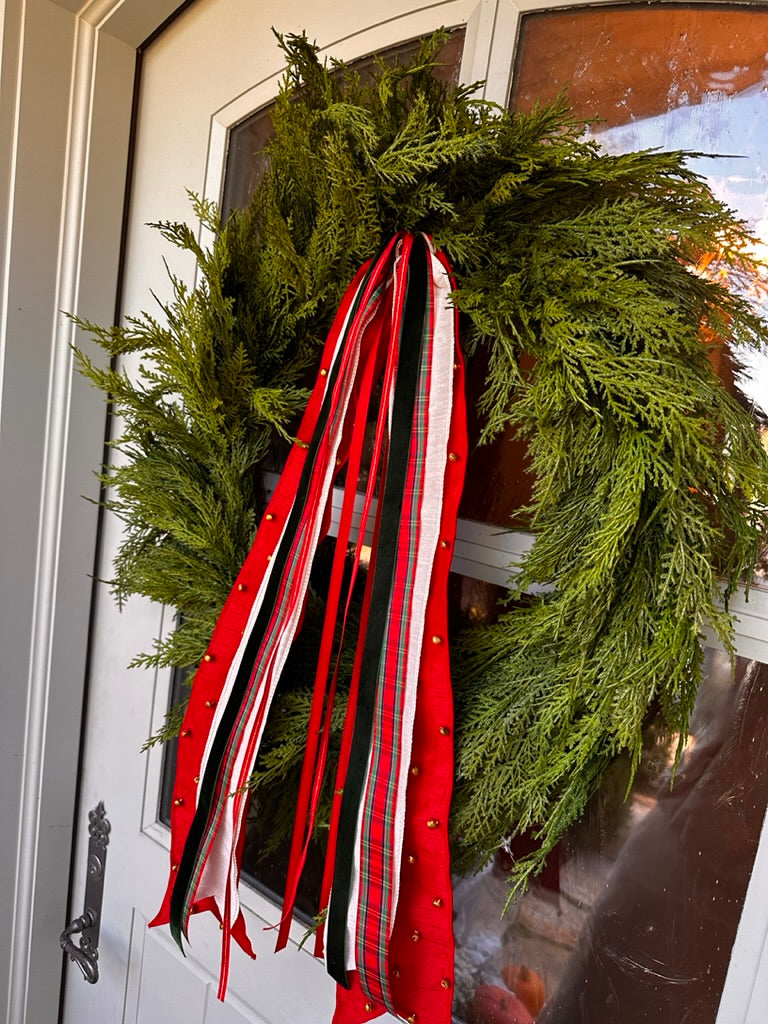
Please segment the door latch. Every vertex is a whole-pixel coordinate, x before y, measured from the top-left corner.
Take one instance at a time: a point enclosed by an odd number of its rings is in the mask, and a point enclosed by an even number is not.
[[[84,912],[69,924],[60,935],[60,944],[65,952],[80,968],[87,982],[94,984],[99,980],[98,947],[106,856],[111,826],[105,814],[104,804],[100,801],[96,807],[89,812],[89,831],[88,862]],[[78,946],[73,939],[75,935],[80,935]]]

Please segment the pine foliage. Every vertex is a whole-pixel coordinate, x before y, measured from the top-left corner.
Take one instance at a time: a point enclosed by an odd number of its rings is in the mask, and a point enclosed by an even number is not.
[[[107,506],[124,521],[125,533],[114,565],[113,590],[119,603],[138,593],[178,610],[179,627],[151,652],[136,656],[134,664],[186,667],[199,661],[233,580],[246,556],[265,502],[260,464],[276,436],[283,435],[306,402],[307,393],[299,383],[314,354],[316,340],[299,333],[285,337],[274,330],[269,310],[282,301],[280,283],[261,276],[253,217],[235,217],[223,228],[212,205],[193,199],[196,217],[216,234],[210,251],[202,249],[188,225],[165,223],[156,226],[169,241],[195,256],[201,280],[193,290],[177,276],[171,275],[172,299],[161,306],[159,316],[145,313],[109,330],[79,319],[78,326],[92,334],[112,359],[108,370],[97,365],[80,350],[75,350],[81,370],[110,397],[122,431],[111,443],[122,457],[104,470],[101,478],[108,489]],[[138,356],[138,368],[129,374],[120,358]]]
[[[700,677],[702,627],[709,622],[730,646],[731,621],[722,601],[752,569],[766,525],[768,460],[751,421],[712,373],[705,336],[724,344],[761,345],[765,326],[738,291],[695,272],[701,254],[716,252],[726,277],[750,275],[746,230],[677,153],[646,152],[610,157],[586,140],[563,100],[521,116],[473,98],[475,89],[443,85],[431,74],[445,35],[437,33],[407,66],[381,64],[363,79],[342,63],[323,64],[305,36],[277,37],[288,66],[275,111],[268,170],[248,209],[219,226],[210,207],[198,203],[197,214],[217,232],[211,251],[202,251],[184,225],[160,225],[167,238],[196,255],[202,283],[191,291],[174,278],[174,297],[157,319],[147,314],[109,331],[84,323],[111,356],[139,352],[142,368],[131,379],[118,366],[103,372],[80,356],[84,371],[110,395],[125,427],[115,444],[128,460],[107,471],[112,507],[126,522],[127,534],[114,568],[117,597],[139,592],[179,609],[184,622],[169,640],[139,661],[186,665],[198,658],[247,549],[263,503],[257,465],[273,438],[286,432],[303,399],[301,379],[355,270],[397,229],[427,231],[453,262],[468,351],[486,346],[490,365],[481,410],[488,439],[509,425],[528,439],[536,481],[530,515],[536,543],[513,580],[517,592],[545,583],[550,592],[507,611],[496,625],[470,630],[453,643],[457,715],[457,779],[453,823],[457,865],[477,865],[516,831],[531,829],[540,836],[542,851],[517,866],[521,883],[579,814],[611,760],[623,750],[637,764],[647,709],[659,706],[669,727],[684,736]],[[285,794],[284,779],[295,772],[308,700],[294,688],[278,712],[256,780],[262,796]]]

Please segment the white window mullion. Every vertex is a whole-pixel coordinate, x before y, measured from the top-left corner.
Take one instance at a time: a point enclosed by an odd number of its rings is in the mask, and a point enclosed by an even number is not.
[[[461,82],[467,84],[487,80],[497,18],[497,11],[500,5],[511,5],[509,0],[482,0],[468,18],[460,73]],[[489,96],[487,85],[483,93],[484,98],[497,100],[497,96]]]

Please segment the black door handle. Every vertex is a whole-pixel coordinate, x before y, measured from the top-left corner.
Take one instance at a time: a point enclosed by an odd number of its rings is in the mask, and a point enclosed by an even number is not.
[[[89,812],[89,826],[88,867],[84,912],[67,926],[61,934],[59,940],[64,951],[80,968],[86,981],[94,985],[99,980],[98,947],[107,848],[111,826],[106,816],[103,802],[99,802],[97,806]],[[78,945],[72,940],[75,934],[80,936]]]

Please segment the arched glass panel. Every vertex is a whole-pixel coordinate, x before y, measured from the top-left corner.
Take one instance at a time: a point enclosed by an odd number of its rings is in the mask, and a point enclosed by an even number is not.
[[[512,105],[522,111],[565,90],[576,117],[595,120],[592,133],[606,152],[617,153],[654,148],[703,154],[691,159],[689,166],[706,178],[715,195],[738,213],[758,239],[757,250],[768,262],[768,12],[758,7],[662,6],[599,7],[535,13],[523,18]],[[737,353],[748,365],[735,379],[747,397],[768,414],[768,359],[746,352]],[[750,285],[754,300],[768,311],[768,267],[763,277]],[[730,372],[724,359],[717,366],[727,381]]]
[[[266,167],[264,148],[273,133],[270,115],[273,104],[269,104],[232,128],[229,135],[222,209],[226,213],[235,208],[245,208]],[[464,41],[464,28],[458,28],[451,31],[449,40],[439,55],[440,65],[436,70],[436,76],[449,83],[458,84],[460,67]],[[419,39],[406,42],[391,48],[381,54],[387,61],[405,63],[418,52]],[[354,68],[363,78],[374,66],[374,55],[361,58],[353,63]]]

